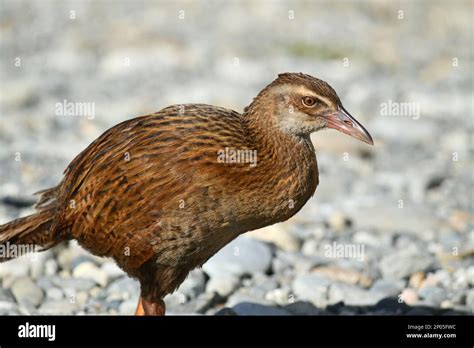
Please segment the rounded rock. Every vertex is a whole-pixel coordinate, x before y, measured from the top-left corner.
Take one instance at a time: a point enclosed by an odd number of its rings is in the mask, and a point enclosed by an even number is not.
[[[236,276],[230,274],[228,275],[224,275],[213,277],[208,281],[206,288],[206,292],[215,292],[220,296],[226,298],[236,290],[240,284],[240,279]]]
[[[284,224],[276,224],[270,226],[247,233],[246,237],[247,236],[265,242],[274,244],[277,247],[282,250],[289,251],[298,251],[300,248],[300,242],[298,238],[284,227]]]
[[[255,303],[239,303],[232,307],[233,311],[239,315],[255,315],[262,316],[260,315],[267,316],[286,316],[290,313],[286,311],[277,307],[267,306]]]
[[[20,277],[15,280],[12,285],[11,290],[18,304],[28,303],[36,307],[41,303],[44,297],[44,294],[40,287],[39,287],[28,277]]]
[[[95,281],[99,286],[105,287],[109,280],[107,273],[92,262],[87,261],[82,263],[81,263],[75,267],[72,274],[74,278],[78,278],[91,279]]]
[[[204,264],[202,268],[210,277],[218,277],[228,273],[239,277],[247,274],[264,273],[268,271],[271,265],[272,257],[272,253],[270,247],[264,243],[258,241],[254,239],[243,237],[239,237],[227,245],[208,261]]]
[[[297,300],[307,300],[311,302],[318,307],[324,307],[327,305],[328,297],[328,292],[331,281],[327,278],[323,276],[315,274],[304,274],[296,277],[292,284],[292,287]]]

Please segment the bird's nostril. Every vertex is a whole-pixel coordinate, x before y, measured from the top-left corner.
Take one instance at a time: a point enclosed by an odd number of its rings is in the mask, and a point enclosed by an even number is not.
[[[346,126],[351,126],[352,128],[352,122],[348,121],[349,120],[344,120],[346,121],[343,121]]]

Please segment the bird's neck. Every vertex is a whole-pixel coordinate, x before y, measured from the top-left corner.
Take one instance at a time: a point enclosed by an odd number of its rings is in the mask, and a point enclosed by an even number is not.
[[[283,202],[291,200],[295,202],[294,210],[289,209],[282,217],[287,218],[300,209],[314,192],[318,184],[318,169],[314,149],[309,135],[297,135],[288,133],[278,125],[273,113],[277,110],[270,104],[260,104],[253,102],[246,110],[242,117],[249,139],[252,139],[252,145],[257,151],[259,176],[263,182],[272,182],[276,184],[272,192],[279,192],[280,197],[275,197],[275,201],[279,200]]]
[[[251,139],[260,159],[272,159],[281,163],[285,163],[293,161],[301,161],[306,162],[306,159],[310,159],[315,158],[313,146],[309,134],[295,134],[287,132],[278,122],[279,118],[274,116],[279,111],[274,102],[258,102],[254,101],[245,111],[242,117],[245,128],[249,139]]]

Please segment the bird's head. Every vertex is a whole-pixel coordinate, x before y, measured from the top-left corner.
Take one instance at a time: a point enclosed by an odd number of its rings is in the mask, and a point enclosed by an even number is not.
[[[278,75],[278,78],[269,85],[257,96],[252,104],[258,103],[259,98],[265,104],[272,108],[272,123],[285,132],[296,135],[308,135],[313,132],[328,128],[332,128],[372,145],[373,141],[371,136],[365,128],[353,117],[347,111],[343,106],[338,96],[332,87],[324,81],[302,73],[285,73]]]

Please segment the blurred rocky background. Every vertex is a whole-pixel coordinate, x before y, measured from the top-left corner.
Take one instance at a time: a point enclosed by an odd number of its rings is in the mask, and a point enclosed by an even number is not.
[[[242,110],[258,92],[281,72],[304,72],[328,81],[337,90],[346,108],[374,135],[374,148],[332,130],[313,135],[320,169],[320,187],[302,211],[287,222],[241,236],[198,270],[194,271],[177,292],[166,299],[170,314],[435,314],[474,313],[473,166],[473,78],[473,1],[227,1],[20,1],[0,0],[0,224],[33,212],[34,192],[58,184],[69,161],[105,130],[126,119],[154,112],[173,103],[201,102]],[[0,264],[0,314],[133,314],[139,291],[138,282],[128,278],[109,260],[95,258],[73,242],[42,253]],[[94,104],[95,112],[92,116],[57,116],[56,104],[66,102]]]

